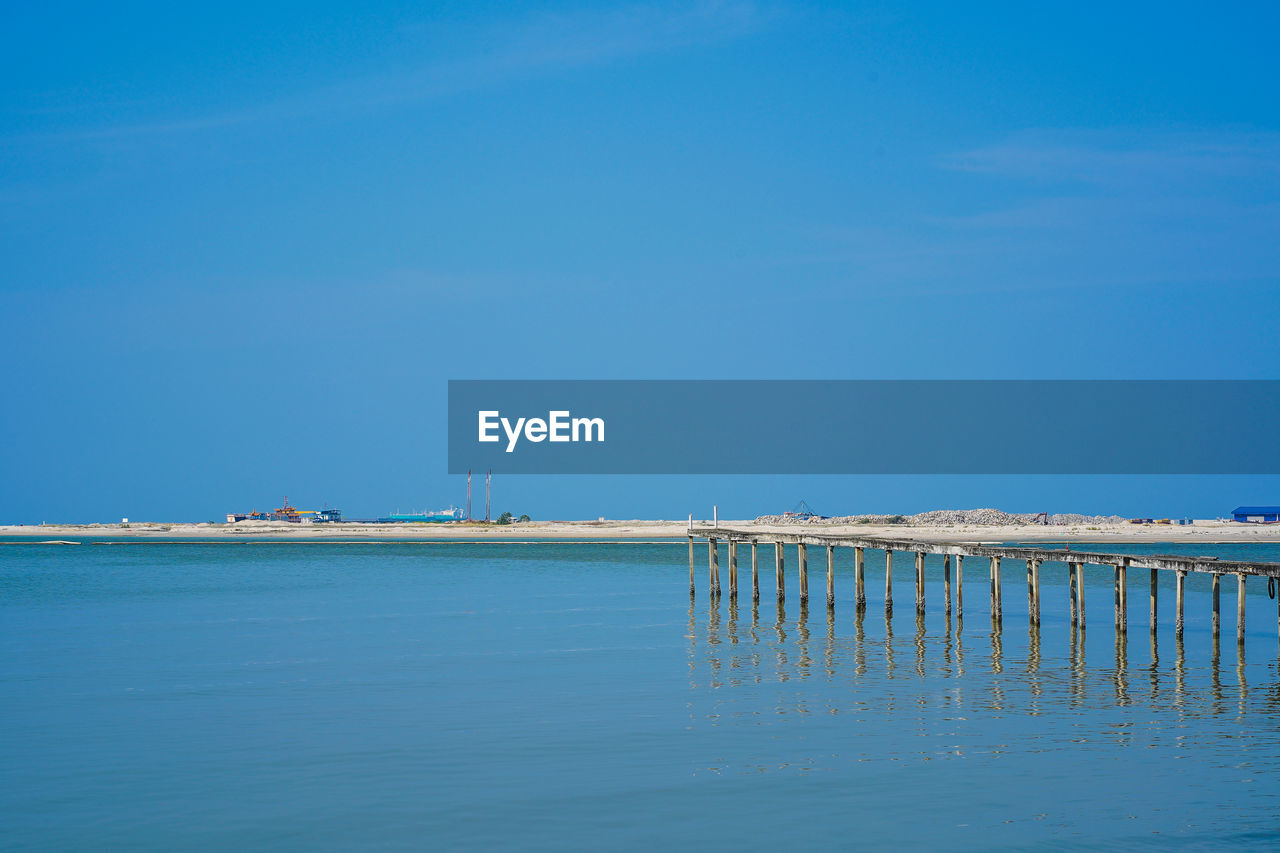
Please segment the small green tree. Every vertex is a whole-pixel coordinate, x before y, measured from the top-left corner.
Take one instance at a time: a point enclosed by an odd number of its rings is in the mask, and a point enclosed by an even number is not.
[[[522,522],[527,522],[531,521],[530,515],[526,514],[522,514],[517,521]]]
[[[511,512],[504,512],[499,517],[496,522],[499,525],[507,525],[511,523],[513,517]]]

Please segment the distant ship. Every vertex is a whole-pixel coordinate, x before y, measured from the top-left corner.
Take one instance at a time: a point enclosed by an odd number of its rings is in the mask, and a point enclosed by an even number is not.
[[[421,522],[436,523],[460,521],[466,519],[463,509],[451,507],[447,510],[425,511],[419,513],[393,514],[378,520],[390,522]]]

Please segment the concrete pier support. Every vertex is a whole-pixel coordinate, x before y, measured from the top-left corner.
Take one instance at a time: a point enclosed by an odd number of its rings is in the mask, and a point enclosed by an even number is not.
[[[689,589],[691,597],[695,595],[695,567],[694,544],[693,537],[689,535],[688,540],[689,564]]]
[[[1026,564],[1029,619],[1031,625],[1036,626],[1040,625],[1039,606],[1039,561],[1034,559],[1027,559]]]
[[[992,618],[998,621],[1002,619],[1001,593],[1001,583],[1000,576],[1001,558],[993,555],[990,559],[990,580],[991,610]]]
[[[751,565],[752,587],[752,596],[753,602],[758,602],[760,597],[759,586],[758,547],[758,543],[752,540],[751,547]]]
[[[892,586],[893,552],[890,550],[886,550],[885,604],[885,609],[886,615],[891,614],[893,609]]]
[[[1213,572],[1212,579],[1212,633],[1215,638],[1219,636],[1220,630],[1220,574]]]
[[[1180,638],[1182,637],[1184,628],[1184,594],[1186,571],[1176,571],[1176,578],[1175,611],[1175,635]]]
[[[1150,631],[1154,633],[1157,629],[1158,597],[1158,580],[1157,569],[1153,568],[1150,571],[1150,591],[1149,595],[1150,623]]]
[[[1237,645],[1244,645],[1246,608],[1246,575],[1242,572],[1237,573],[1238,584],[1237,605]]]
[[[785,598],[784,552],[783,542],[775,542],[776,593],[778,601],[782,602]]]
[[[1121,616],[1121,600],[1120,567],[1117,565],[1113,565],[1113,617],[1116,628],[1119,629]]]
[[[737,542],[731,539],[728,544],[729,576],[729,595],[731,600],[736,599],[738,594],[737,569]]]
[[[951,568],[951,555],[948,554],[944,556],[943,570],[944,576],[944,613],[948,615],[952,612],[952,591]]]
[[[1076,600],[1077,596],[1077,586],[1078,564],[1069,562],[1068,565],[1068,580],[1070,624],[1074,626],[1078,624],[1077,604]]]
[[[802,605],[806,604],[808,600],[807,548],[805,544],[801,543],[798,546],[798,558],[799,574],[800,600]]]
[[[834,545],[827,545],[826,550],[827,572],[827,607],[832,610],[835,605],[835,578],[834,555]]]
[[[865,558],[864,549],[857,546],[854,550],[855,566],[855,609],[860,612],[865,610],[866,606],[865,575]]]
[[[1033,567],[1034,606],[1034,624],[1038,627],[1041,623],[1040,615],[1041,607],[1040,580],[1040,570],[1041,560],[1035,559]]]
[[[1034,592],[1032,578],[1033,567],[1032,562],[1029,558],[1025,565],[1026,577],[1027,600],[1029,619],[1030,624],[1034,624],[1033,614],[1034,612]]]
[[[915,576],[916,610],[917,614],[923,614],[925,611],[925,597],[924,574],[925,554],[922,552],[916,552],[915,557]]]
[[[1113,565],[1114,573],[1114,618],[1116,630],[1127,633],[1127,567],[1122,564]]]
[[[1076,573],[1076,600],[1077,622],[1082,631],[1085,627],[1086,623],[1085,614],[1085,584],[1084,563],[1075,563]]]
[[[708,543],[709,569],[709,586],[711,595],[717,597],[720,593],[718,550],[718,542],[716,538],[709,538]]]
[[[1121,619],[1123,627],[1127,632],[1127,615],[1128,611],[1127,596],[1128,589],[1127,584],[1127,575],[1128,563],[1121,564],[1120,571]]]

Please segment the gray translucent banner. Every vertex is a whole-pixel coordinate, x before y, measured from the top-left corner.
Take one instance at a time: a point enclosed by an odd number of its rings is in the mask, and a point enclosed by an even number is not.
[[[547,381],[453,380],[449,382],[449,472],[483,471],[548,474],[1279,474],[1280,469],[1280,381],[992,381],[554,380]]]

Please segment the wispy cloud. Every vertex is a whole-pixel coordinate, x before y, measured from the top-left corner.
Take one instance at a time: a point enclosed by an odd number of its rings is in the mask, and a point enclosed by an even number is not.
[[[530,76],[604,64],[741,37],[758,29],[776,13],[750,2],[706,0],[682,5],[639,5],[569,14],[546,13],[497,26],[482,39],[490,47],[457,59],[426,58],[417,63],[264,102],[196,115],[164,115],[145,120],[31,135],[27,138],[110,139],[206,131],[245,125],[286,122],[318,117],[338,117],[399,106],[479,89]]]
[[[946,213],[922,205],[900,222],[831,231],[817,262],[839,264],[863,281],[944,289],[1014,291],[1045,288],[1258,283],[1280,279],[1280,134],[1242,131],[1131,131],[1033,131],[994,144],[941,158],[940,168],[973,175],[967,204],[948,197]]]
[[[1134,131],[1040,130],[1026,132],[994,145],[958,153],[944,159],[943,165],[956,170],[1042,181],[1072,181],[1117,188],[1161,179],[1179,184],[1206,179],[1245,178],[1251,180],[1280,178],[1280,134],[1269,132],[1217,131],[1154,132]]]

